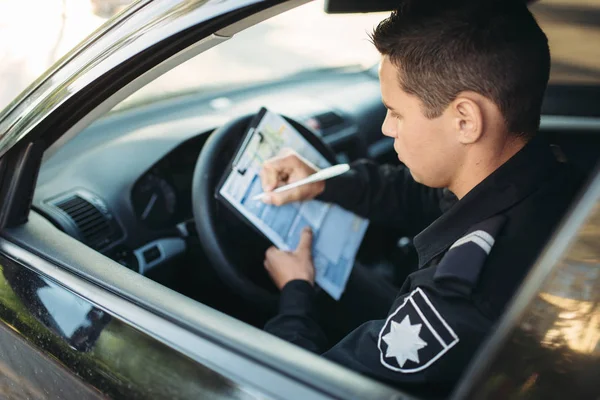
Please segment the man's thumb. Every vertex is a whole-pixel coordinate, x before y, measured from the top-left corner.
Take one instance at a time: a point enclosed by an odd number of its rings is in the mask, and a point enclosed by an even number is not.
[[[305,227],[302,232],[297,250],[303,252],[308,252],[310,255],[311,253],[313,234],[312,231],[309,227]]]

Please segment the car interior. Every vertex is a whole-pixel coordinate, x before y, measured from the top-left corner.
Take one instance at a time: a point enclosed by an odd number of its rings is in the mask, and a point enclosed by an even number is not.
[[[198,84],[181,79],[180,87],[171,88],[174,77],[210,74],[210,68],[196,70],[196,65],[205,64],[217,68],[224,59],[221,55],[242,51],[251,41],[260,56],[276,53],[286,46],[270,36],[268,20],[251,27],[223,44],[223,53],[215,53],[220,46],[199,55],[152,82],[68,140],[57,142],[46,151],[33,200],[33,209],[62,231],[123,266],[190,298],[259,328],[273,315],[277,291],[263,268],[264,251],[270,245],[214,198],[214,185],[225,171],[250,119],[263,106],[288,118],[300,129],[305,129],[338,163],[367,158],[380,163],[398,163],[392,140],[381,135],[381,124],[386,113],[379,90],[377,57],[365,65],[349,64],[344,60],[337,65],[319,65],[298,69],[284,67],[284,72],[245,79],[238,77],[240,66],[215,79],[206,79]],[[552,75],[543,109],[540,132],[555,145],[557,157],[572,163],[586,176],[592,173],[600,155],[600,53],[592,44],[580,43],[572,47],[561,36],[566,25],[581,27],[580,39],[598,29],[583,7],[573,7],[566,13],[567,5],[541,2],[530,7],[549,36],[553,58]],[[414,266],[416,254],[406,232],[370,225],[356,259],[372,271],[399,286],[407,272],[393,266]],[[215,148],[214,143],[202,163],[210,162],[211,179],[200,195],[196,192],[199,167],[201,154],[208,152],[210,135],[225,130],[231,134]],[[327,2],[329,14],[322,13],[317,22],[326,25],[341,13],[368,11],[351,7],[353,2]],[[202,236],[206,228],[197,226],[200,218],[202,226],[208,219],[220,243],[218,255],[210,252],[211,241]],[[383,14],[375,14],[361,26],[349,25],[363,36],[362,45],[368,44],[366,33]],[[216,259],[224,254],[237,271],[236,277],[228,275]],[[272,64],[275,59],[265,56],[264,64]],[[255,289],[246,291],[244,284]]]

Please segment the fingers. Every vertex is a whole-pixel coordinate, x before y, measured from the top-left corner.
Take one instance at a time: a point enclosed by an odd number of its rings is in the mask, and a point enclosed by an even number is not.
[[[266,161],[263,163],[263,167],[259,173],[261,181],[262,188],[264,192],[269,192],[276,188],[279,183],[279,179],[280,175],[275,167],[271,163],[270,161]]]
[[[304,200],[304,194],[300,187],[295,189],[286,190],[280,193],[267,193],[263,199],[263,202],[267,204],[272,204],[278,206],[292,202]]]
[[[283,252],[275,247],[276,246],[272,246],[267,249],[267,250],[265,254],[265,265],[266,267],[268,263],[270,265],[269,266],[276,262],[276,261]]]
[[[302,253],[305,255],[312,256],[312,245],[313,235],[312,230],[308,227],[303,229],[298,246],[296,250],[297,253]]]
[[[306,231],[302,233],[299,245],[295,252],[288,252],[280,250],[274,247],[270,247],[265,254],[264,266],[276,286],[281,290],[289,282],[295,280],[303,280],[308,282],[313,286],[315,279],[315,271],[310,252],[310,247],[312,239],[310,231]]]
[[[268,248],[265,254],[266,260],[270,260],[272,259],[276,256],[277,252],[281,252],[274,246],[272,246]]]
[[[295,152],[292,151],[280,156],[264,161],[260,173],[260,175],[263,191],[268,192],[281,185],[293,182],[295,179],[289,179],[295,170],[297,172],[307,167]],[[302,179],[299,175],[296,179]],[[298,175],[297,173],[293,175]]]
[[[278,249],[274,246],[270,246],[265,253],[265,258],[263,264],[268,273],[272,276],[276,274],[276,270],[275,266],[279,264],[279,260],[281,256],[286,253]]]
[[[272,204],[278,206],[292,202],[307,200],[313,198],[323,190],[324,182],[318,182],[305,185],[278,193],[272,193],[273,190],[279,186],[291,183],[303,179],[315,172],[316,168],[295,153],[291,152],[276,158],[268,160],[263,163],[263,168],[260,173],[263,190],[266,194],[263,198],[263,203]]]
[[[290,148],[283,148],[280,152],[278,157],[275,158],[278,159],[287,158],[297,166],[302,167],[307,167],[314,172],[318,170],[319,168],[307,159],[305,158],[294,150]]]

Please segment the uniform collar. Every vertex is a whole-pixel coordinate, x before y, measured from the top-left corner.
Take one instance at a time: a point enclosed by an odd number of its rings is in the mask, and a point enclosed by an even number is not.
[[[434,222],[414,238],[414,243],[419,256],[419,269],[427,264],[435,257],[447,249],[451,244],[457,240],[473,225],[502,212],[526,197],[538,188],[540,183],[546,177],[552,174],[558,164],[547,141],[538,134],[511,158],[475,187]]]

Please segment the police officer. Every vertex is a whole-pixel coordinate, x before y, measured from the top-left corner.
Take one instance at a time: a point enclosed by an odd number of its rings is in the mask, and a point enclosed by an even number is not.
[[[367,321],[330,348],[319,324],[314,285],[315,272],[311,255],[312,234],[307,230],[295,252],[284,252],[272,247],[266,252],[264,265],[281,292],[279,314],[267,323],[265,330],[317,353],[325,352],[323,356],[352,369],[414,393],[436,396],[448,394],[499,317],[566,209],[579,182],[568,165],[558,162],[546,140],[537,133],[543,96],[549,76],[550,56],[546,37],[522,1],[405,1],[401,8],[379,24],[371,38],[382,56],[379,73],[383,103],[388,110],[382,129],[384,135],[394,139],[394,147],[403,166],[378,166],[368,161],[356,161],[349,172],[339,177],[267,196],[264,201],[277,205],[314,198],[334,203],[370,219],[373,223],[391,225],[415,233],[414,242],[418,255],[418,270],[409,275],[391,303],[387,317]],[[270,192],[276,187],[303,178],[316,171],[292,153],[265,163],[261,175],[264,190]]]

